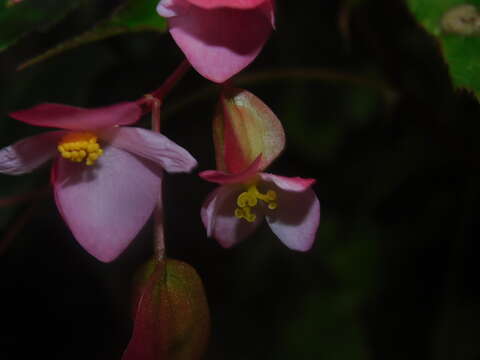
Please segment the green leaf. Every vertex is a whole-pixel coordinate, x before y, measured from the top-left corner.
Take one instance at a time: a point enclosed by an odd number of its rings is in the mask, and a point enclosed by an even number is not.
[[[44,53],[29,60],[19,66],[19,70],[25,68],[82,45],[101,40],[122,34],[147,31],[153,31],[162,33],[167,30],[167,24],[166,20],[158,15],[156,8],[159,0],[128,0],[114,12],[110,18],[100,23],[91,30],[76,37],[68,40],[48,50]]]
[[[429,33],[438,39],[445,60],[448,65],[455,86],[460,87],[465,87],[474,91],[479,97],[480,93],[480,0],[472,0],[468,1],[462,0],[407,0],[407,4],[412,12]],[[463,6],[462,10],[459,13],[459,6]]]
[[[60,0],[46,0],[38,1],[26,0],[17,4],[12,4],[6,0],[0,0],[0,52],[4,50],[13,44],[23,36],[33,31],[39,30],[43,30],[59,21],[69,12],[75,8],[80,4],[81,0],[72,0],[68,1]]]

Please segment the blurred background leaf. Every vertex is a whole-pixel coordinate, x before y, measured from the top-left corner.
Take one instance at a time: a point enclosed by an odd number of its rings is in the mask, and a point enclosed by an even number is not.
[[[165,207],[168,255],[193,265],[203,280],[212,315],[212,335],[206,358],[212,360],[276,359],[337,360],[476,360],[480,358],[479,323],[475,318],[480,312],[480,287],[477,277],[480,248],[477,205],[480,200],[479,156],[480,106],[472,92],[456,90],[437,40],[418,26],[404,0],[365,0],[350,9],[347,41],[338,27],[338,15],[345,1],[313,1],[309,2],[278,1],[277,29],[256,61],[233,82],[257,94],[275,111],[286,129],[287,149],[269,171],[281,175],[317,178],[315,189],[321,201],[322,218],[316,244],[309,253],[291,252],[266,228],[228,251],[206,236],[198,213],[202,203],[214,186],[192,175],[165,175]],[[115,262],[103,265],[84,252],[73,238],[58,214],[50,192],[40,199],[0,260],[0,359],[17,360],[43,355],[53,359],[86,359],[119,360],[131,336],[131,284],[134,271],[151,256],[151,224],[147,225],[129,249]],[[78,8],[45,33],[33,33],[0,55],[0,148],[42,130],[11,120],[7,113],[46,101],[93,107],[136,98],[156,88],[184,58],[170,37],[158,32],[141,32],[97,41],[16,73],[19,61],[85,31],[110,15],[123,1],[106,0]],[[165,102],[164,134],[189,150],[199,161],[199,171],[215,168],[210,128],[218,90],[191,70]],[[48,185],[49,166],[22,177],[0,176],[0,197],[36,192]],[[0,241],[33,203],[29,202],[0,208]]]
[[[8,0],[0,0],[0,51],[4,50],[13,44],[23,36],[33,31],[45,31],[63,18],[67,14],[74,9],[79,6],[82,0],[72,0],[68,1],[56,0],[51,0],[37,1],[29,0],[10,6]]]
[[[103,21],[91,30],[66,41],[27,61],[20,65],[18,69],[22,69],[60,54],[68,50],[93,42],[105,39],[114,36],[133,32],[152,31],[164,33],[167,29],[167,25],[166,20],[158,15],[155,10],[158,0],[126,0],[113,14],[109,19]]]
[[[480,0],[474,0],[467,1],[461,0],[407,0],[410,9],[421,25],[423,25],[428,32],[437,39],[445,60],[447,63],[455,86],[460,87],[465,87],[476,92],[478,97],[480,94]],[[455,31],[447,31],[453,26],[461,30]],[[476,31],[470,32],[471,28],[476,28]],[[461,6],[464,10],[457,11]]]

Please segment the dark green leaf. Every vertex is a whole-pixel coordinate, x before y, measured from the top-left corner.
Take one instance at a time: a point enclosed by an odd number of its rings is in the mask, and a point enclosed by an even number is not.
[[[117,35],[128,33],[147,31],[165,32],[167,28],[166,20],[158,15],[156,11],[156,6],[159,0],[129,0],[124,4],[118,8],[110,18],[100,23],[91,30],[76,37],[68,40],[48,50],[44,53],[29,60],[18,67],[22,69],[82,45],[101,40]]]
[[[30,32],[43,29],[54,24],[62,19],[67,13],[75,8],[80,4],[81,0],[66,1],[62,0],[24,1],[15,5],[11,5],[9,1],[5,0],[0,0],[0,51],[4,50],[14,43],[20,38]]]

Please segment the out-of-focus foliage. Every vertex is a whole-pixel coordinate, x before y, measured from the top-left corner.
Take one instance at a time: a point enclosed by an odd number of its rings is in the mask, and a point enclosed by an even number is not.
[[[158,0],[128,0],[117,9],[109,19],[103,21],[91,30],[64,42],[29,60],[22,64],[19,68],[24,68],[45,60],[71,49],[86,44],[122,34],[146,31],[165,32],[167,28],[166,20],[158,15],[155,10]]]
[[[4,50],[8,47],[16,42],[21,37],[33,31],[42,30],[44,31],[55,24],[63,18],[66,14],[80,5],[81,0],[72,0],[68,1],[50,0],[37,1],[29,0],[21,2],[17,4],[10,4],[8,0],[2,0],[0,3],[0,51]]]
[[[272,166],[271,173],[317,178],[314,188],[321,201],[322,217],[316,244],[308,254],[289,251],[265,228],[229,251],[207,238],[198,213],[202,202],[214,186],[191,175],[169,175],[165,177],[165,202],[167,255],[194,265],[204,283],[212,318],[212,334],[206,360],[276,359],[335,360],[478,360],[480,356],[480,321],[480,286],[478,280],[479,231],[477,206],[480,200],[479,158],[480,106],[473,94],[455,90],[438,41],[418,26],[404,0],[363,0],[350,10],[348,43],[338,29],[338,15],[345,1],[278,1],[277,29],[258,59],[233,83],[253,92],[272,108],[285,127],[287,144],[285,152]],[[48,192],[39,199],[0,209],[0,242],[9,234],[16,233],[7,252],[0,255],[0,359],[20,359],[44,356],[53,359],[120,359],[131,336],[131,276],[151,255],[151,229],[148,225],[123,256],[109,265],[99,263],[80,248],[64,225]],[[21,72],[14,71],[20,61],[64,39],[94,25],[120,5],[119,1],[105,0],[81,7],[44,34],[33,33],[0,55],[0,147],[41,130],[9,119],[7,113],[48,101],[90,107],[134,99],[158,86],[183,58],[170,37],[151,32],[115,37],[73,50]],[[211,123],[217,98],[209,83],[191,71],[166,100],[162,127],[166,135],[188,149],[199,161],[199,170],[215,168]],[[49,174],[48,166],[30,175],[18,177],[0,176],[0,197],[42,190],[48,183]]]
[[[410,9],[420,23],[424,26],[427,31],[437,39],[445,60],[449,66],[450,72],[455,85],[459,87],[465,87],[476,92],[478,97],[480,94],[480,0],[407,0]]]

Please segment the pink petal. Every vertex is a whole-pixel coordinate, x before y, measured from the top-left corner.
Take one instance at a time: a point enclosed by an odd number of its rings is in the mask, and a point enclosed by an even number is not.
[[[38,105],[30,109],[18,111],[8,114],[13,118],[32,125],[46,127],[51,127],[77,131],[94,130],[111,127],[117,125],[122,125],[131,124],[139,120],[142,113],[140,106],[134,102],[124,102],[109,106],[91,109],[82,108],[59,104],[47,103]]]
[[[227,7],[241,9],[249,9],[254,8],[270,0],[186,0],[190,3],[197,6],[205,9],[209,9],[221,7]]]
[[[285,191],[279,190],[277,201],[278,205],[277,209],[268,211],[266,215],[266,219],[271,229],[280,240],[288,247],[293,250],[302,251],[308,251],[313,244],[319,224],[320,216],[320,208],[319,201],[315,193],[311,189],[307,189],[301,192]]]
[[[262,157],[260,154],[255,161],[247,168],[242,172],[235,174],[230,174],[225,172],[214,170],[207,170],[199,173],[199,176],[208,181],[220,184],[228,184],[243,183],[247,182],[256,176],[259,170],[260,165],[261,163]]]
[[[239,219],[234,216],[234,212],[237,206],[236,199],[243,189],[237,186],[221,186],[209,195],[202,206],[201,213],[202,221],[207,231],[207,236],[215,238],[223,247],[227,248],[231,247],[251,234],[260,224],[264,216],[256,209],[257,218],[252,224],[243,219]]]
[[[130,127],[122,127],[104,130],[99,134],[101,138],[109,142],[111,145],[148,159],[158,164],[167,171],[171,173],[182,172],[189,172],[197,166],[197,162],[190,154],[190,153],[163,135],[155,132],[140,128]]]
[[[12,145],[6,147],[0,150],[0,173],[11,175],[18,175],[30,172],[44,163],[54,156],[57,152],[57,145],[61,137],[65,135],[65,131],[52,131],[45,133],[29,137],[19,141]]]
[[[287,177],[266,173],[260,173],[259,175],[263,181],[268,181],[273,182],[277,186],[283,190],[295,192],[299,192],[304,191],[312,186],[317,180],[309,178],[291,177]]]
[[[148,219],[151,214],[158,199],[161,185],[161,169],[147,160],[143,160],[125,151],[111,146],[104,148],[104,153],[93,166],[76,163],[60,158],[56,162],[52,178],[54,186],[55,199],[59,210],[78,242],[92,255],[102,261],[107,262],[114,260],[130,243]]]
[[[205,9],[224,7],[230,8],[247,10],[256,8],[263,13],[270,21],[272,28],[275,28],[275,0],[193,0],[161,0],[157,7],[157,12],[163,17],[168,18],[184,14],[192,5]]]
[[[229,194],[228,187],[218,187],[208,195],[203,204],[201,210],[201,218],[207,233],[207,237],[211,237],[214,229],[217,206],[217,202],[223,202],[225,197]]]
[[[276,29],[275,24],[275,1],[273,0],[265,2],[259,7],[268,18],[270,22],[273,29]]]
[[[188,11],[191,5],[187,0],[161,0],[158,5],[156,9],[159,15],[163,17],[168,18],[176,16],[183,14]]]
[[[200,74],[214,82],[221,83],[227,80],[251,63],[259,53],[270,35],[272,30],[272,10],[265,10],[265,5],[249,10],[243,10],[228,8],[204,9],[191,5],[184,0],[168,1],[161,1],[158,10],[160,14],[169,17],[170,33],[191,64]]]
[[[262,162],[259,169],[262,170],[269,166],[283,150],[285,145],[285,134],[281,123],[274,113],[258,98],[247,90],[226,88],[222,93],[213,122],[213,136],[215,147],[217,169],[234,173],[240,172],[262,153]]]

